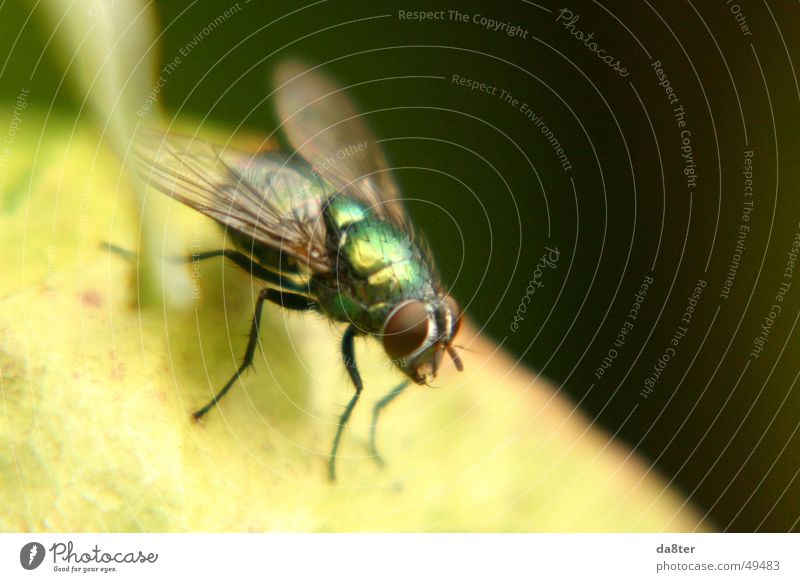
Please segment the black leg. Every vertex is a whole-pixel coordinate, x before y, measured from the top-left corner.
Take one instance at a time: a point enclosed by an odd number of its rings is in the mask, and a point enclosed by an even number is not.
[[[197,262],[221,256],[231,261],[248,273],[262,280],[296,292],[302,293],[304,289],[297,283],[267,269],[245,254],[238,251],[227,249],[220,249],[178,257],[171,257],[171,261],[177,263],[186,263]],[[111,243],[105,242],[100,246],[130,260],[137,260],[137,254]]]
[[[130,251],[118,246],[105,241],[100,244],[101,248],[102,248],[119,255],[129,260],[135,261],[138,257],[137,258],[137,253]]]
[[[375,461],[379,466],[383,466],[384,462],[380,454],[377,449],[376,440],[377,425],[381,411],[387,406],[396,398],[411,384],[411,380],[405,380],[396,386],[385,396],[376,403],[373,409],[372,423],[370,430],[370,438],[369,451]]]
[[[296,283],[283,277],[279,274],[268,270],[245,254],[238,251],[227,249],[222,249],[198,253],[194,253],[186,257],[175,257],[171,260],[178,263],[200,261],[216,257],[221,256],[233,262],[243,270],[262,280],[296,292],[303,292],[304,289]]]
[[[256,304],[254,316],[247,346],[242,363],[235,373],[219,392],[205,406],[193,413],[193,417],[196,421],[201,418],[221,400],[244,371],[252,365],[253,358],[258,341],[261,312],[265,301],[270,301],[288,309],[303,311],[316,309],[316,302],[304,296],[285,292],[270,288],[265,288],[260,291]]]
[[[336,477],[335,464],[339,445],[344,428],[351,415],[363,389],[363,384],[355,360],[354,339],[359,333],[355,326],[350,325],[345,332],[342,341],[341,350],[344,363],[355,388],[355,393],[340,417],[329,460],[328,475],[330,481],[335,481]]]

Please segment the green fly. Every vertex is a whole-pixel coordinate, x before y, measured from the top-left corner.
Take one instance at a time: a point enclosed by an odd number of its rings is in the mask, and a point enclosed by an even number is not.
[[[140,164],[140,172],[151,186],[220,223],[237,248],[194,254],[194,260],[223,256],[265,283],[259,294],[243,362],[212,400],[193,414],[198,420],[216,405],[251,364],[257,344],[262,306],[268,301],[290,310],[318,312],[346,326],[341,343],[342,359],[356,392],[340,416],[329,459],[328,478],[335,480],[337,452],[343,431],[364,387],[355,359],[354,340],[359,336],[378,337],[391,361],[408,377],[375,406],[369,449],[380,463],[375,444],[375,428],[380,411],[411,383],[427,384],[435,377],[446,352],[460,371],[463,367],[452,343],[460,327],[461,308],[443,288],[427,246],[416,236],[382,151],[351,101],[329,78],[294,61],[280,64],[274,75],[276,110],[291,151],[246,152],[214,145],[189,137],[143,130],[134,142],[134,153]]]

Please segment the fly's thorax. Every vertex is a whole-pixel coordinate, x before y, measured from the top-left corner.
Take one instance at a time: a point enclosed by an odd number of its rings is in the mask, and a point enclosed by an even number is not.
[[[431,276],[424,264],[412,261],[401,261],[393,264],[384,265],[364,275],[342,268],[335,273],[313,276],[310,282],[312,294],[316,297],[321,310],[333,319],[354,324],[362,331],[373,334],[379,333],[391,311],[400,303],[410,300],[429,301],[436,297],[437,292],[431,283]]]
[[[402,231],[396,226],[388,222],[372,219],[365,219],[351,225],[340,235],[338,247],[338,259],[357,277],[368,278],[379,274],[384,270],[398,264],[417,264],[423,266],[421,255],[407,233]],[[389,275],[375,278],[377,284]],[[398,271],[397,275],[403,276],[404,271]],[[405,271],[409,275],[417,270]]]
[[[334,319],[351,322],[367,333],[379,333],[389,312],[398,304],[408,299],[431,300],[436,297],[435,278],[423,255],[408,233],[399,226],[378,217],[360,201],[344,196],[336,196],[328,202],[325,212],[329,249],[335,266],[333,272],[315,276],[312,280],[312,288],[323,310]]]
[[[422,253],[413,240],[411,234],[396,224],[379,218],[356,201],[344,197],[333,200],[332,209],[326,216],[336,271],[341,277],[364,282],[362,300],[371,303],[396,300],[405,294],[416,295],[430,290],[433,277]]]
[[[348,225],[360,222],[371,217],[370,211],[365,204],[354,198],[340,195],[335,195],[326,202],[325,209],[325,220],[327,228],[331,230],[334,238],[338,238],[343,231],[347,229]]]

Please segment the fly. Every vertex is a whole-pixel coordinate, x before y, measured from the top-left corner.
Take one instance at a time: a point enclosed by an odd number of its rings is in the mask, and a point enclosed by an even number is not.
[[[357,336],[371,336],[380,340],[388,356],[407,378],[374,406],[369,450],[380,464],[375,433],[379,412],[412,383],[425,385],[435,377],[446,352],[460,371],[463,367],[452,343],[460,327],[461,308],[444,289],[427,246],[419,239],[404,209],[399,190],[381,150],[350,99],[329,78],[294,61],[279,65],[274,76],[277,113],[285,136],[294,151],[249,152],[220,147],[194,138],[141,130],[132,146],[143,176],[153,187],[220,223],[237,248],[209,251],[189,258],[199,260],[222,256],[263,281],[242,363],[230,379],[209,402],[192,415],[199,420],[217,404],[252,363],[258,341],[261,312],[265,301],[295,311],[315,311],[346,326],[341,342],[341,358],[356,391],[340,416],[328,463],[329,480],[336,479],[336,459],[342,433],[364,388],[355,357],[354,341]]]

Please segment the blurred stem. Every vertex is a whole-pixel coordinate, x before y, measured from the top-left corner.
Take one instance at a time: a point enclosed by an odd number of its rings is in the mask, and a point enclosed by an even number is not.
[[[63,49],[58,51],[66,69],[65,74],[82,97],[84,106],[88,104],[102,129],[101,136],[121,159],[131,164],[136,163],[127,156],[130,141],[139,124],[145,119],[157,126],[162,116],[158,100],[150,97],[157,80],[157,45],[155,41],[155,16],[152,4],[136,0],[120,2],[105,2],[97,0],[46,0],[43,4],[48,21]],[[169,236],[165,236],[164,216],[166,204],[159,196],[148,196],[143,182],[136,176],[133,192],[136,197],[140,221],[138,248],[139,253],[138,300],[140,304],[154,304],[163,300],[173,305],[185,305],[190,282],[185,269],[164,261],[164,257],[181,253],[186,247],[187,234],[177,226],[170,226]]]

